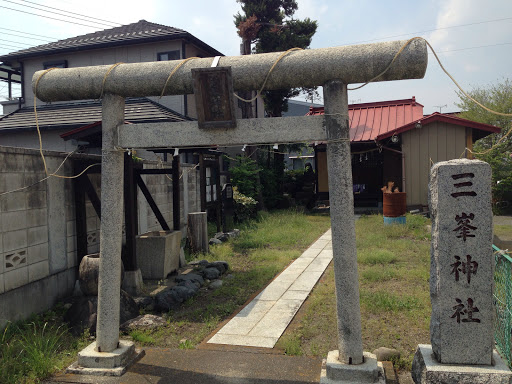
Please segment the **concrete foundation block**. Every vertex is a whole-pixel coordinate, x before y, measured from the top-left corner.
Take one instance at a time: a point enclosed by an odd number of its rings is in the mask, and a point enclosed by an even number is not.
[[[141,270],[139,269],[133,271],[125,271],[123,280],[122,285],[122,289],[132,296],[137,296],[141,293],[143,286],[143,279]]]
[[[336,350],[328,353],[325,369],[322,369],[320,383],[323,384],[349,384],[370,383],[385,384],[385,377],[382,364],[377,362],[376,356],[368,352],[363,352],[364,360],[363,364],[353,365],[342,364],[338,359],[340,351]]]
[[[166,278],[168,274],[179,268],[179,261],[181,238],[181,231],[151,231],[136,237],[136,253],[137,263],[142,273],[143,278],[150,279],[162,279]]]
[[[414,357],[411,374],[413,379],[416,384],[450,384],[454,383],[463,384],[486,384],[490,383],[497,384],[509,384],[512,379],[512,373],[507,365],[496,351],[493,352],[494,365],[462,365],[440,364],[434,359],[431,345],[421,345],[420,343]]]
[[[66,369],[66,373],[102,376],[122,376],[131,365],[144,356],[144,351],[136,349],[133,342],[120,339],[118,348],[111,352],[96,352],[96,342],[94,342],[78,353],[78,361],[74,363]]]

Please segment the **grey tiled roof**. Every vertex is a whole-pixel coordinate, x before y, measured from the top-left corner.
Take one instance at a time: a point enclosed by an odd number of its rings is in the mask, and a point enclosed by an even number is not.
[[[0,61],[8,62],[25,58],[37,56],[44,54],[53,54],[79,50],[103,48],[117,46],[166,40],[183,39],[188,41],[198,46],[213,56],[222,55],[222,54],[210,46],[184,30],[155,23],[144,20],[138,22],[87,34],[33,47],[13,52],[6,55],[0,56]]]
[[[41,130],[58,129],[67,128],[71,129],[81,127],[101,121],[102,117],[101,101],[87,101],[70,103],[43,105],[37,107],[38,123]],[[191,119],[180,114],[162,105],[147,98],[130,98],[126,99],[125,112],[125,121],[133,123],[152,122],[166,122],[186,121]],[[30,131],[36,129],[33,106],[22,108],[14,112],[0,118],[0,134],[18,131]]]

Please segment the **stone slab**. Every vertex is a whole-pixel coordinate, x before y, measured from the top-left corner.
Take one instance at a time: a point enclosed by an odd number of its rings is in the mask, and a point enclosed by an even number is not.
[[[290,290],[307,290],[311,291],[323,273],[323,271],[315,271],[317,272],[312,272],[305,274],[304,273],[290,286]]]
[[[95,341],[78,353],[78,361],[74,363],[66,369],[66,373],[83,375],[106,376],[122,376],[130,366],[144,356],[144,351],[136,349],[133,342],[120,339],[118,348],[111,352],[99,352],[95,351],[96,345]]]
[[[328,353],[325,369],[322,369],[320,381],[321,384],[356,384],[371,383],[386,384],[384,370],[382,364],[377,362],[375,355],[367,352],[363,352],[364,360],[363,364],[353,365],[341,364],[338,359],[339,351],[335,350]]]
[[[259,294],[256,297],[257,300],[269,300],[274,301],[279,300],[282,296],[289,288],[293,281],[274,280]]]
[[[263,337],[259,336],[237,335],[229,335],[217,333],[207,343],[214,344],[223,344],[230,345],[249,346],[254,347],[273,348],[278,341],[278,337]]]
[[[432,313],[430,331],[433,352],[440,363],[449,364],[491,364],[494,345],[493,327],[494,323],[493,294],[494,260],[492,249],[491,171],[490,167],[487,163],[476,160],[460,159],[437,163],[432,168],[430,177],[429,194],[430,207],[432,215],[432,235],[430,289],[432,306]]]
[[[509,384],[512,379],[512,373],[505,362],[495,350],[493,354],[494,365],[461,365],[439,364],[433,357],[432,345],[425,345],[419,344],[414,358],[411,373],[415,384],[451,384],[455,383],[462,384]]]

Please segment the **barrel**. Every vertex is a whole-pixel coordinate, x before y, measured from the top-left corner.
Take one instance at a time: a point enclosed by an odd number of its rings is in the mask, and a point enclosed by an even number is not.
[[[394,193],[383,193],[383,215],[386,217],[399,217],[405,215],[406,211],[406,192],[398,192]]]

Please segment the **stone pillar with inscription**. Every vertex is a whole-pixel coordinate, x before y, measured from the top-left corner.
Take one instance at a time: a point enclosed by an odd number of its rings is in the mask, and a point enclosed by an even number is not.
[[[432,311],[430,330],[432,345],[419,345],[414,359],[412,375],[415,383],[510,383],[511,373],[494,349],[494,311],[493,304],[494,260],[492,246],[491,171],[489,164],[476,160],[461,159],[436,163],[431,170],[429,192],[429,201],[432,219],[431,265],[430,284]]]

